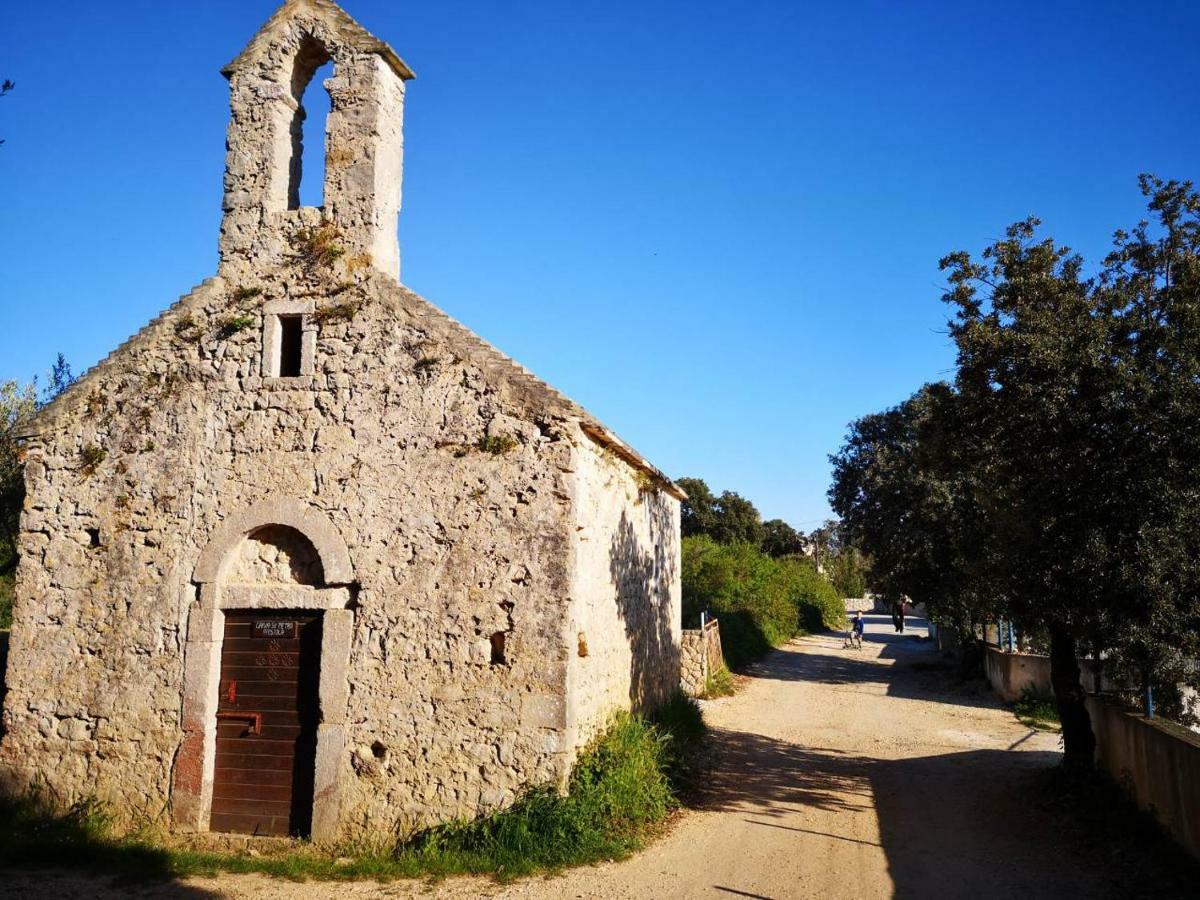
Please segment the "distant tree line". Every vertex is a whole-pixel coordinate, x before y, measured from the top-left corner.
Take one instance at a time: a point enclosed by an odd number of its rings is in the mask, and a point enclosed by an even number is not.
[[[8,79],[4,79],[3,81],[0,81],[0,97],[3,97],[10,93],[15,87],[15,83]],[[0,138],[0,145],[4,144],[4,139]]]
[[[1091,656],[1129,684],[1153,689],[1161,707],[1184,716],[1179,685],[1198,681],[1193,660],[1200,655],[1200,249],[1200,199],[1191,183],[1141,176],[1150,219],[1115,233],[1113,250],[1090,277],[1080,256],[1040,233],[1036,218],[1019,222],[977,258],[961,251],[943,258],[957,363],[953,381],[926,385],[901,405],[852,422],[845,444],[832,458],[835,476],[828,496],[849,538],[871,556],[877,588],[925,602],[939,621],[972,634],[975,625],[1002,617],[1048,642],[1068,769],[1091,770],[1095,744],[1076,658]]]
[[[724,545],[746,543],[771,558],[808,557],[845,597],[862,597],[867,591],[868,562],[860,551],[845,540],[837,522],[828,521],[807,536],[780,519],[764,520],[753,503],[735,492],[725,491],[716,496],[703,479],[684,477],[675,481],[689,495],[681,509],[681,527],[683,537],[705,535]]]

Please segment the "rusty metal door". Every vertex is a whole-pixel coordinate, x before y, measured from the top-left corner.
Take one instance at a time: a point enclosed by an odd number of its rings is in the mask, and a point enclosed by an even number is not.
[[[275,611],[241,612],[226,612],[219,690],[215,767],[210,827],[212,831],[272,835],[308,836],[311,826],[318,708],[318,694],[322,621],[319,613]]]

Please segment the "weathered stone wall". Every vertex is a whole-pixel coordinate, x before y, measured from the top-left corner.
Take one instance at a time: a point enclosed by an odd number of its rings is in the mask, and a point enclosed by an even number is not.
[[[667,699],[678,686],[681,614],[681,581],[679,567],[680,501],[644,478],[614,453],[587,440],[574,443],[573,548],[571,611],[567,637],[570,648],[570,711],[574,745],[581,746],[602,729],[615,709],[648,710]]]
[[[702,629],[687,629],[682,632],[682,644],[680,678],[681,689],[690,696],[698,697],[704,694],[709,678],[725,665],[723,657],[718,620],[713,619],[706,622]]]
[[[882,612],[889,611],[885,602],[878,598],[867,597],[865,598],[846,598],[844,601],[846,612],[851,614],[857,611],[865,612]]]
[[[417,823],[504,805],[525,784],[560,780],[571,749],[564,741],[569,542],[572,444],[565,422],[533,414],[525,397],[467,358],[473,349],[420,300],[378,276],[360,276],[353,307],[325,317],[317,327],[314,375],[293,379],[261,378],[262,307],[280,297],[320,290],[320,280],[299,269],[274,273],[256,284],[264,293],[238,302],[238,285],[220,279],[193,294],[69,397],[30,453],[2,761],[8,776],[41,780],[65,800],[94,793],[133,813],[161,814],[180,739],[183,628],[197,595],[190,579],[197,558],[221,521],[267,497],[295,498],[325,514],[349,547],[357,583],[344,771],[346,824]],[[491,635],[504,633],[506,662],[493,665]],[[317,302],[318,313],[349,300],[341,295]],[[252,324],[230,334],[228,322],[244,315]],[[478,449],[488,434],[497,439],[496,453]],[[265,567],[269,562],[251,555],[238,565]]]
[[[1049,657],[1017,653],[1010,653],[987,645],[984,656],[985,673],[995,693],[1006,703],[1014,702],[1027,693],[1044,697],[1053,697],[1050,676],[1050,662]]]

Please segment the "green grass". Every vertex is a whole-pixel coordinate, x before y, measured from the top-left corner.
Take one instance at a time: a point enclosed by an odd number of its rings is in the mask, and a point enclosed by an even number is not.
[[[290,879],[353,880],[480,874],[509,878],[627,856],[645,843],[695,779],[705,729],[697,705],[680,695],[664,706],[651,720],[627,714],[616,715],[609,730],[580,756],[565,796],[547,788],[531,791],[509,809],[480,819],[441,826],[398,845],[318,847],[300,841],[256,848],[256,854],[208,851],[182,846],[146,828],[123,834],[117,831],[105,809],[93,801],[82,802],[64,814],[55,814],[36,795],[0,804],[0,867],[83,868],[136,877],[161,878],[252,872]]]
[[[723,666],[716,671],[710,674],[705,683],[703,695],[703,699],[714,699],[733,695],[736,691],[736,685],[732,674],[727,667]]]
[[[1061,726],[1056,705],[1054,700],[1026,690],[1018,700],[1012,704],[1013,711],[1020,722],[1028,727],[1040,730],[1056,732],[1061,731]]]

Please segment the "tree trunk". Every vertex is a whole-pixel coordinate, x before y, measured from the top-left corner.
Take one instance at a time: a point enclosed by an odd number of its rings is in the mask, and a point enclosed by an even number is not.
[[[1082,686],[1076,651],[1076,640],[1070,629],[1061,624],[1054,624],[1049,627],[1050,638],[1051,681],[1061,722],[1064,747],[1064,768],[1070,772],[1083,774],[1090,773],[1094,768],[1095,739],[1085,701],[1086,693]]]

